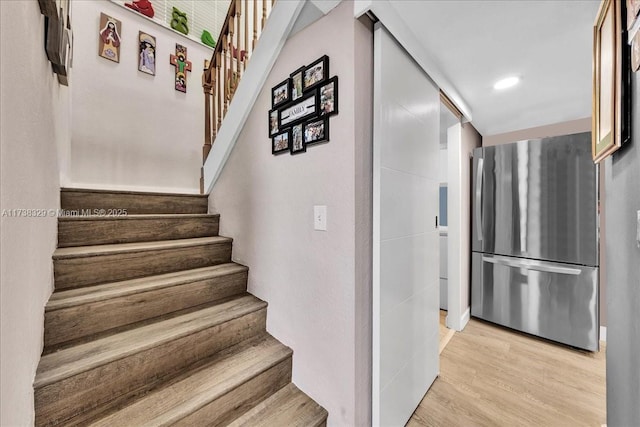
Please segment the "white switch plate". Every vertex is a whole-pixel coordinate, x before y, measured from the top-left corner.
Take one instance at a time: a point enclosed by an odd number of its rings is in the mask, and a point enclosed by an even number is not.
[[[327,231],[327,208],[325,204],[320,206],[314,206],[314,230]]]

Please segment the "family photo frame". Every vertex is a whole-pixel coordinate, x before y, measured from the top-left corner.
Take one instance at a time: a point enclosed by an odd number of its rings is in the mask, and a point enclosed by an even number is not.
[[[290,100],[289,79],[287,79],[279,84],[272,88],[272,108],[275,108],[286,103]]]
[[[308,146],[329,141],[329,117],[338,114],[338,76],[329,77],[329,58],[326,54],[308,65],[300,67],[291,73],[287,79],[271,88],[271,108],[268,113],[268,134],[271,140],[273,155],[280,154],[288,151],[291,154],[305,153]]]
[[[304,72],[303,81],[303,90],[305,91],[310,89],[320,84],[328,79],[329,73],[329,57],[325,55],[305,68]]]

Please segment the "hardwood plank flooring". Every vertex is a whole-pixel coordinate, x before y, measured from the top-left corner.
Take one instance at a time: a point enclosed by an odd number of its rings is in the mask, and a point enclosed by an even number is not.
[[[437,426],[601,426],[606,422],[605,346],[601,343],[601,352],[593,353],[572,349],[474,319],[472,319],[464,330],[455,334],[441,354],[440,365],[440,374],[406,425],[410,427]]]

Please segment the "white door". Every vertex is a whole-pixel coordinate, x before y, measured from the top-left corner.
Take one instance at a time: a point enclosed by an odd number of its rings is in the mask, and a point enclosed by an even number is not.
[[[439,234],[435,224],[438,210],[439,172],[439,92],[431,80],[379,22],[374,34],[374,134],[373,175],[373,353],[372,421],[374,426],[404,426],[439,372],[438,354],[439,290]]]

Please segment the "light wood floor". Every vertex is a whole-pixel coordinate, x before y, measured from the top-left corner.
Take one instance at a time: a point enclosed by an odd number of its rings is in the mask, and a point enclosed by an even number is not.
[[[521,334],[483,322],[472,319],[463,332],[456,333],[442,353],[440,360],[440,374],[408,423],[408,427],[435,426],[599,426],[606,424],[605,371],[605,349],[602,345],[599,353],[582,352]]]

